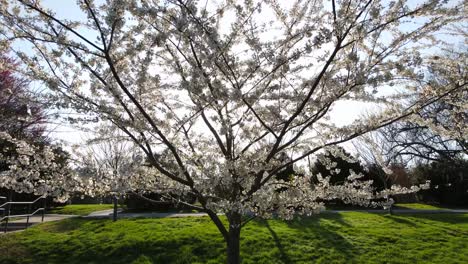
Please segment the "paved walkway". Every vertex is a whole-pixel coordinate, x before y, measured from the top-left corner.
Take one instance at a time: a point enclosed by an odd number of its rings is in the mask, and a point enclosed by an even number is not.
[[[457,214],[459,213],[463,214],[468,213],[468,209],[394,209],[392,210],[394,214],[428,214],[449,213],[453,213]],[[368,210],[325,210],[324,213],[330,212],[331,213],[353,212],[379,213],[388,213],[388,210],[379,209],[375,209],[375,210],[370,209]]]
[[[139,213],[121,213],[121,209],[117,218],[163,218],[186,217],[198,217],[209,216],[205,213],[159,213],[155,212]],[[440,209],[436,210],[410,209],[393,209],[393,214],[428,214],[451,213],[457,213],[468,214],[468,209]],[[112,218],[113,214],[113,210],[105,210],[94,212],[83,218]],[[322,213],[331,213],[354,212],[379,213],[388,213],[388,210],[368,210],[326,210]]]
[[[161,218],[188,217],[196,217],[209,216],[205,213],[175,213],[177,212],[170,213],[172,212],[164,213],[153,212],[139,213],[121,213],[121,209],[118,214],[118,218],[136,218],[140,217],[147,218]],[[109,210],[105,210],[94,212],[88,215],[89,216],[84,216],[84,218],[111,218],[113,215],[113,210],[111,209]]]
[[[20,219],[9,221],[8,226],[7,232],[11,232],[20,231],[26,229],[27,217],[23,217]],[[43,223],[44,222],[58,221],[61,220],[74,217],[78,217],[77,215],[73,215],[53,214],[45,214]],[[36,215],[29,218],[29,222],[28,227],[42,222],[42,216],[40,215]],[[2,222],[1,226],[0,227],[0,234],[4,234],[4,230],[5,222]]]
[[[44,217],[44,222],[57,221],[73,217],[77,217],[77,215],[73,215],[55,214],[45,214]],[[40,215],[36,215],[29,218],[29,222],[32,224],[36,224],[41,222],[42,218],[42,216]],[[26,217],[24,217],[24,218],[8,222],[11,223],[26,223]]]
[[[198,217],[209,216],[205,213],[179,213],[175,212],[161,213],[156,212],[136,213],[122,213],[122,209],[119,209],[118,218],[165,218],[188,217]],[[440,214],[444,213],[459,214],[468,214],[468,209],[438,209],[434,210],[412,209],[393,209],[394,214]],[[113,209],[108,210],[96,211],[86,216],[82,216],[82,218],[95,219],[112,218],[113,214]],[[26,226],[26,217],[18,220],[10,221],[9,224],[8,232],[24,230]],[[359,212],[372,213],[388,213],[388,210],[374,210],[370,209],[368,210],[326,210],[322,212],[325,213]],[[44,218],[44,222],[56,221],[79,216],[75,215],[49,214],[46,214]],[[29,226],[36,224],[41,223],[41,215],[30,217]],[[4,234],[1,231],[0,234]],[[3,228],[2,224],[1,228]]]

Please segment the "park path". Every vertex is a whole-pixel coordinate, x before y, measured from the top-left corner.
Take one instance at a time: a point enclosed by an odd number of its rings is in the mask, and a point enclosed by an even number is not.
[[[394,214],[421,214],[419,213],[426,214],[438,214],[442,213],[442,214],[446,213],[459,214],[464,214],[468,213],[468,209],[394,209],[392,210]],[[388,210],[380,209],[370,209],[368,210],[325,210],[324,213],[330,212],[331,213],[355,212],[376,213],[386,213],[390,212]]]
[[[146,218],[161,218],[188,217],[196,217],[209,216],[205,213],[184,213],[170,212],[164,213],[156,212],[134,213],[121,213],[121,209],[118,214],[118,218],[137,218],[141,217]],[[97,211],[92,213],[87,216],[84,216],[84,218],[111,218],[113,215],[113,211],[114,210],[111,209],[107,210]]]
[[[184,213],[170,212],[164,213],[156,212],[134,213],[125,213],[119,208],[118,219],[127,218],[165,218],[188,217],[198,217],[209,216],[205,213]],[[393,209],[394,214],[444,214],[448,213],[453,214],[468,214],[468,209],[438,209],[434,210],[416,209]],[[113,214],[113,209],[105,210],[93,212],[86,216],[81,216],[82,218],[91,219],[101,219],[112,218]],[[12,232],[24,230],[26,227],[26,218],[22,218],[22,219],[10,221],[7,232]],[[45,214],[44,222],[58,221],[74,217],[81,217],[76,215],[46,214]],[[388,210],[326,210],[322,213],[334,213],[353,212],[376,213],[388,213]],[[29,221],[29,226],[36,224],[41,223],[41,216],[32,216]],[[0,231],[0,235],[3,234],[3,224]]]
[[[155,212],[139,213],[124,213],[118,212],[118,218],[163,218],[186,217],[198,217],[209,216],[205,213],[159,213]],[[468,214],[468,209],[438,209],[434,210],[420,209],[393,209],[393,214],[421,214],[419,213],[428,214],[450,213],[455,214]],[[113,214],[113,210],[112,209],[108,210],[97,211],[92,213],[87,216],[84,216],[84,218],[112,218]],[[388,213],[388,210],[326,210],[322,213],[333,213],[354,212],[377,213]]]
[[[36,215],[38,216],[33,216],[29,218],[29,223],[27,226],[27,218],[25,217],[20,219],[9,221],[7,231],[8,232],[20,231],[25,229],[33,225],[38,224],[42,222],[42,216],[40,215]],[[73,215],[53,214],[45,214],[43,223],[44,222],[58,221],[74,217],[78,217],[77,215]],[[5,224],[4,221],[0,227],[0,234],[4,234],[4,228]]]

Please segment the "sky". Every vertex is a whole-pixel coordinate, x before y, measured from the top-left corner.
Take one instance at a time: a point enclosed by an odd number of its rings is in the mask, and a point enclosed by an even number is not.
[[[338,125],[346,125],[351,123],[362,114],[371,110],[375,110],[375,105],[348,101],[339,101],[333,108],[332,120],[331,121]],[[78,7],[75,0],[43,0],[43,5],[53,10],[56,14],[58,18],[64,18],[74,20],[83,20],[85,17],[82,12],[78,10]],[[60,124],[54,124],[51,127],[51,137],[70,144],[76,144],[81,142],[85,138],[90,137],[86,133],[68,125],[65,123]]]
[[[338,125],[346,125],[350,124],[364,113],[378,111],[378,105],[367,103],[358,103],[351,101],[341,101],[336,103],[332,110],[331,121],[332,122]],[[82,20],[86,17],[79,11],[75,0],[43,0],[43,4],[53,10],[59,18],[65,18],[73,20]],[[50,135],[54,138],[61,141],[66,142],[69,144],[76,144],[81,142],[85,138],[90,137],[82,131],[65,123],[54,124],[50,127],[52,131]],[[410,4],[415,4],[422,1],[410,1]]]

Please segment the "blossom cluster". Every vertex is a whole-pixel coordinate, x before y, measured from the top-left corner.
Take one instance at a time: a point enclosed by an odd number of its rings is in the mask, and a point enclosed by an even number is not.
[[[12,189],[18,192],[33,193],[37,195],[51,195],[59,201],[67,201],[70,192],[79,180],[71,171],[68,165],[64,160],[63,154],[49,146],[44,146],[40,147],[22,140],[11,137],[7,132],[0,132],[0,140],[2,148],[0,151],[0,158],[2,169],[0,172],[0,188]]]
[[[134,162],[130,156],[123,166],[101,166],[102,162],[83,159],[82,188],[90,196],[108,192],[147,191],[164,193],[175,199],[186,194],[194,195],[206,212],[226,212],[230,221],[238,221],[230,215],[247,214],[266,216],[274,213],[289,219],[295,210],[307,214],[321,211],[324,200],[335,199],[363,205],[377,205],[379,199],[395,193],[412,192],[419,188],[397,188],[379,193],[352,171],[344,185],[331,186],[325,174],[317,184],[311,184],[305,160],[316,155],[324,149],[338,145],[401,119],[408,118],[453,91],[439,92],[419,97],[408,106],[424,79],[420,72],[428,68],[428,58],[423,54],[444,44],[437,32],[464,18],[459,9],[438,0],[431,0],[412,5],[407,1],[336,1],[336,6],[327,1],[298,1],[292,5],[277,1],[227,1],[219,3],[200,1],[147,1],[121,0],[101,5],[94,1],[80,1],[79,9],[87,18],[83,20],[61,19],[38,1],[23,0],[0,7],[0,39],[27,41],[34,47],[30,53],[11,49],[24,65],[26,75],[41,82],[48,88],[57,109],[73,109],[81,117],[68,119],[79,124],[93,122],[110,123],[146,157]],[[371,104],[376,110],[366,118],[361,118],[347,125],[333,123],[334,108],[340,102]],[[26,163],[25,157],[10,162]],[[409,19],[421,22],[407,25]]]

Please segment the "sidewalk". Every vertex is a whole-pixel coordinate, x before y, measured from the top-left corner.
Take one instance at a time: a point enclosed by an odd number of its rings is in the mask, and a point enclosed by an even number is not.
[[[120,213],[123,211],[120,209],[118,214],[118,218],[140,218],[138,217],[145,218],[161,218],[188,217],[198,217],[209,216],[205,213],[180,213],[174,212],[162,213],[156,212],[134,213]],[[97,211],[92,213],[87,216],[83,216],[83,218],[112,218],[113,214],[113,211],[114,210],[111,209],[107,210]]]
[[[24,230],[26,228],[36,224],[42,223],[42,217],[41,215],[37,215],[29,218],[29,223],[26,227],[27,219],[26,217],[17,220],[9,221],[8,226],[7,233]],[[78,217],[77,215],[73,215],[51,214],[45,214],[43,223],[44,222],[59,221],[65,219],[74,217]],[[3,223],[0,226],[0,235],[4,233],[5,222],[1,222]]]
[[[165,213],[155,212],[133,213],[124,213],[119,208],[118,219],[127,218],[167,218],[190,217],[200,217],[209,216],[205,213],[185,213],[169,212]],[[44,218],[44,222],[58,221],[69,218],[75,217],[79,217],[87,219],[108,219],[113,217],[113,209],[97,211],[85,216],[54,214],[46,214]],[[434,210],[432,209],[428,210],[420,209],[394,209],[393,213],[397,215],[402,214],[468,214],[468,209],[438,209]],[[388,213],[388,210],[378,209],[374,210],[370,209],[368,210],[326,210],[321,213],[336,213],[353,212],[372,213],[383,214]],[[26,218],[12,221],[9,222],[8,232],[20,231],[26,229]],[[41,216],[34,216],[30,218],[28,227],[35,224],[41,223]],[[3,234],[4,222],[0,229],[0,234]]]
[[[148,212],[142,213],[122,213],[122,209],[119,209],[118,218],[165,218],[188,217],[198,217],[209,216],[205,213],[175,213],[177,212],[169,213]],[[438,214],[442,213],[461,214],[468,214],[468,209],[439,209],[435,210],[431,209],[430,210],[420,209],[393,209],[393,214]],[[383,214],[388,213],[388,210],[378,209],[373,210],[369,209],[370,210],[326,210],[321,213],[334,213],[353,212],[374,213]],[[83,216],[83,218],[90,218],[97,219],[108,218],[112,218],[113,214],[113,210],[112,209],[108,210],[98,211],[92,213],[87,216]]]
[[[468,209],[392,209],[393,213],[396,214],[437,214],[442,213],[463,214],[468,214]],[[353,212],[377,213],[386,213],[390,212],[388,210],[380,209],[370,209],[368,210],[326,210],[322,212],[325,213],[332,213]]]

